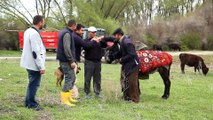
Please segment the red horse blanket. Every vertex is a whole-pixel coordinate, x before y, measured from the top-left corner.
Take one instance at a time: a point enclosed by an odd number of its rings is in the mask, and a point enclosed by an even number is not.
[[[140,66],[140,70],[142,73],[146,73],[150,71],[150,70],[154,70],[156,68],[167,65],[171,64],[172,60],[172,56],[169,54],[165,52],[161,51],[153,51],[143,50],[139,50],[138,52],[137,50],[137,54],[139,58]]]

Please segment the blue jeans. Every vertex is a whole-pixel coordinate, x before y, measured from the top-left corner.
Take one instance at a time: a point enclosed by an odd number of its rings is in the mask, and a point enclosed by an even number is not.
[[[26,97],[25,102],[25,106],[28,107],[34,107],[38,105],[39,104],[35,101],[35,97],[38,89],[40,85],[41,80],[41,76],[40,71],[35,71],[27,69],[29,81],[27,89]]]

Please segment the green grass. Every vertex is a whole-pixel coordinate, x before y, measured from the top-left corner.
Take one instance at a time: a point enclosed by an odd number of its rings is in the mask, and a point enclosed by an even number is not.
[[[21,50],[19,51],[5,50],[0,50],[0,57],[21,57],[22,51]],[[56,53],[53,51],[47,51],[47,56],[56,56]]]
[[[4,50],[0,50],[0,57],[17,57],[21,56],[21,51],[12,51]]]
[[[77,86],[78,86],[81,98],[79,103],[77,103],[76,107],[71,108],[60,104],[60,95],[61,87],[56,87],[55,82],[54,71],[58,66],[58,61],[49,61],[46,65],[47,70],[42,80],[41,85],[37,94],[37,98],[44,110],[40,111],[39,112],[27,109],[23,106],[27,83],[28,83],[26,71],[22,68],[19,67],[19,61],[8,60],[0,60],[0,119],[9,120],[83,120],[150,120],[154,119],[159,120],[209,120],[213,119],[213,71],[211,68],[207,76],[198,75],[193,72],[193,68],[186,67],[186,74],[181,74],[179,66],[179,62],[177,57],[174,57],[174,63],[171,70],[171,82],[172,82],[170,99],[166,100],[161,99],[163,92],[164,86],[159,74],[155,73],[151,75],[149,80],[140,80],[140,86],[142,94],[140,96],[140,102],[137,104],[124,101],[121,98],[122,95],[120,85],[120,64],[102,64],[102,91],[103,99],[96,99],[93,97],[87,100],[84,99],[83,84],[83,75],[84,71],[82,62],[80,65],[82,69],[77,76],[78,80]],[[206,62],[211,66],[213,59],[213,57],[209,56],[202,56],[205,58],[209,57]]]

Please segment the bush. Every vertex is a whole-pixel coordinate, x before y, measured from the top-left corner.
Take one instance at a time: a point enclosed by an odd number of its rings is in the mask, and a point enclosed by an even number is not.
[[[3,50],[19,50],[19,44],[18,31],[21,31],[25,29],[25,27],[22,22],[21,23],[19,19],[12,18],[6,17],[8,18],[0,18],[0,30],[1,28],[0,35],[0,49]]]
[[[157,43],[155,37],[154,36],[150,34],[146,34],[144,39],[146,40],[146,44],[150,47],[154,44],[156,44]]]
[[[207,38],[207,42],[206,46],[208,50],[213,50],[213,36],[210,36]]]
[[[198,34],[194,33],[189,33],[185,34],[181,36],[180,35],[181,49],[184,50],[189,50],[200,49],[200,45],[201,41],[200,43],[200,38]]]
[[[17,32],[0,32],[0,49],[3,50],[19,50],[19,41]]]

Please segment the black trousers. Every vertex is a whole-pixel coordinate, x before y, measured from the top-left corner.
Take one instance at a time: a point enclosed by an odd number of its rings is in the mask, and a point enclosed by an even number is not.
[[[99,95],[101,90],[101,61],[95,61],[85,60],[84,70],[85,68],[84,77],[84,91],[87,95],[88,94],[90,93],[90,86],[91,80],[93,77],[93,88],[96,95]]]

